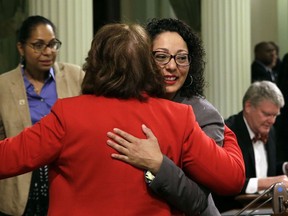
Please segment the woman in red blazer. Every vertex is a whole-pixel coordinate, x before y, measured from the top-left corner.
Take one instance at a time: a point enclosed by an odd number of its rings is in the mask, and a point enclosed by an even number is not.
[[[48,215],[110,215],[153,215],[157,216],[177,214],[163,201],[148,192],[143,175],[143,170],[133,167],[116,160],[111,160],[111,154],[117,152],[106,145],[107,132],[112,130],[116,126],[138,137],[146,138],[141,129],[142,123],[152,129],[160,144],[162,152],[193,176],[197,173],[197,182],[224,193],[228,191],[237,191],[241,189],[245,178],[244,166],[241,153],[232,133],[225,149],[216,145],[215,141],[204,134],[196,122],[191,106],[175,103],[161,98],[164,94],[163,78],[152,58],[150,51],[150,41],[144,29],[138,25],[110,24],[101,28],[94,37],[84,68],[86,72],[82,86],[83,95],[75,97],[58,100],[50,113],[32,127],[26,129],[17,136],[0,141],[0,179],[28,172],[49,163],[50,197]]]

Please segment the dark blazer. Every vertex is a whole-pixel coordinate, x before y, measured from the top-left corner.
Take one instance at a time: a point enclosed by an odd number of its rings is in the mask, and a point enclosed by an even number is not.
[[[250,178],[256,177],[255,163],[255,159],[252,140],[251,142],[249,133],[243,118],[243,113],[242,111],[236,115],[230,116],[225,122],[230,129],[235,133],[240,147],[242,152],[245,164],[246,172],[246,179],[245,184],[242,190],[242,193],[245,193],[246,188],[248,182]],[[265,146],[267,152],[268,168],[267,176],[276,176],[276,169],[277,165],[276,160],[276,136],[274,128],[272,127],[269,133],[268,140]]]
[[[226,125],[235,133],[240,147],[243,155],[245,165],[246,173],[246,178],[244,186],[241,192],[244,194],[249,180],[251,178],[256,177],[255,163],[255,159],[252,140],[251,142],[249,133],[243,118],[243,113],[242,111],[237,114],[231,116],[225,120]],[[267,142],[265,146],[267,153],[268,165],[268,169],[267,176],[276,176],[276,137],[274,128],[272,127],[269,133],[269,137]],[[221,212],[229,210],[235,208],[242,208],[243,206],[238,203],[234,201],[234,197],[218,197],[214,196],[216,205]]]
[[[147,125],[154,133],[157,138],[163,153],[173,160],[175,164],[181,167],[196,181],[221,194],[236,193],[242,187],[244,180],[244,165],[242,159],[241,151],[234,141],[235,137],[234,133],[227,134],[224,147],[220,148],[213,139],[207,137],[198,125],[192,110],[191,106],[177,103],[162,99],[150,98],[145,103],[137,100],[121,100],[112,98],[98,97],[91,95],[84,95],[75,97],[58,100],[49,114],[42,118],[39,122],[13,138],[0,141],[0,179],[30,171],[45,164],[50,164],[49,171],[49,206],[48,215],[114,215],[153,215],[158,216],[171,215],[171,209],[166,203],[148,192],[142,170],[113,159],[110,155],[116,151],[107,145],[107,132],[117,127],[127,131],[137,137],[146,138],[141,129],[142,124]]]
[[[278,75],[276,71],[272,71],[274,78],[272,77],[271,72],[266,69],[264,65],[257,61],[253,61],[252,65],[251,66],[251,83],[255,82],[256,81],[260,81],[265,80],[273,82],[276,82],[277,80]]]
[[[188,215],[193,215],[197,210],[206,209],[201,214],[201,216],[216,216],[220,215],[214,203],[211,195],[184,174],[181,169],[167,159],[163,161],[163,167],[161,167],[159,173],[150,186],[153,191],[163,197],[167,202],[183,211]],[[208,136],[212,138],[220,145],[222,145],[224,137],[224,120],[216,108],[208,101],[204,98],[200,97],[194,97],[190,98],[182,97],[178,94],[174,99],[175,102],[191,105],[195,114],[196,120],[201,128]],[[166,190],[162,190],[164,186]],[[208,200],[203,199],[208,197]]]
[[[168,157],[164,156],[163,161],[159,170],[155,178],[149,185],[150,189],[157,195],[163,199],[167,202],[172,206],[184,212],[186,216],[191,216],[203,211],[208,205],[208,209],[212,209],[212,206],[208,204],[208,196],[210,193],[206,188],[201,187],[196,183],[187,177],[183,171],[172,161]],[[217,209],[214,210],[210,216],[215,216],[220,215]],[[213,203],[212,197],[210,197],[212,201]],[[214,204],[214,208],[216,208]]]

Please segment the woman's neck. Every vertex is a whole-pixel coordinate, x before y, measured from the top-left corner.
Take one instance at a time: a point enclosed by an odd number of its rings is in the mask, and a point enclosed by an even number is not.
[[[165,98],[169,100],[173,100],[173,99],[176,95],[176,93],[167,93],[166,91]]]
[[[34,80],[39,82],[43,82],[44,84],[44,82],[48,76],[49,72],[50,71],[45,72],[41,71],[37,71],[37,72],[26,69],[25,68],[24,73],[28,79],[29,80]]]

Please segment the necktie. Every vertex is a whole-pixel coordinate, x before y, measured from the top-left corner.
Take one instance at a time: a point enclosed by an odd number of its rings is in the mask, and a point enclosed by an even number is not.
[[[259,134],[256,134],[252,140],[253,144],[254,143],[257,141],[261,141],[265,144],[266,143],[268,138],[268,134],[261,134],[263,135]]]

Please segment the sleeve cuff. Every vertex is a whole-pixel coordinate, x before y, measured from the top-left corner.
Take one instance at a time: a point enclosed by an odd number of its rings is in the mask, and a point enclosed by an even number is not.
[[[258,178],[250,178],[247,185],[245,192],[245,193],[249,194],[253,194],[257,192],[258,192]]]
[[[170,160],[167,156],[163,155],[163,160],[159,170],[155,176],[155,178],[150,182],[149,187],[156,193],[158,193],[158,190],[164,190],[165,192],[165,188],[167,185],[167,177],[169,178],[171,174],[175,175],[179,175],[179,169],[175,169],[174,166],[175,166],[174,162]],[[180,171],[182,171],[181,169]]]
[[[284,162],[282,166],[283,175],[284,173],[287,177],[288,175],[288,162]]]

